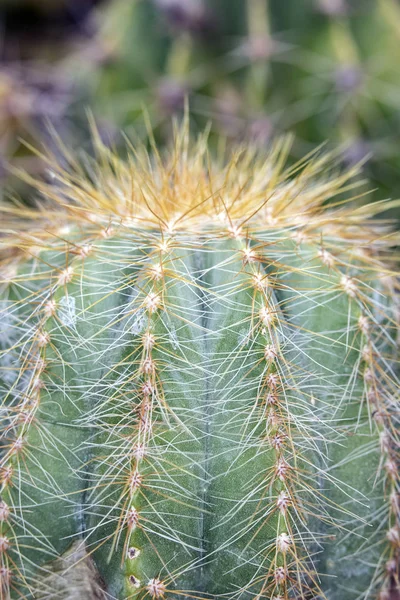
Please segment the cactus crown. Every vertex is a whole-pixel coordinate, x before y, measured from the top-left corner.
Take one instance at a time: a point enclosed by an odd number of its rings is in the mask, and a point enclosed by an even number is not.
[[[399,553],[398,402],[396,277],[389,250],[399,239],[387,223],[373,218],[390,203],[356,205],[352,200],[355,169],[342,174],[330,157],[317,154],[285,168],[290,139],[277,141],[266,155],[243,147],[226,158],[209,159],[206,135],[190,144],[187,124],[176,129],[174,149],[165,157],[132,147],[126,162],[114,156],[95,135],[96,161],[76,156],[64,148],[64,167],[50,157],[51,183],[37,182],[38,209],[4,206],[1,326],[2,455],[1,460],[0,550],[2,598],[277,598],[361,599],[388,595],[395,582]]]

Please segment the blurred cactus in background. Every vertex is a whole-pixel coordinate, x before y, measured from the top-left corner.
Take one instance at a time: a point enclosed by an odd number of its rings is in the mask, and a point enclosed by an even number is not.
[[[168,138],[170,114],[182,111],[185,97],[189,98],[193,121],[201,126],[209,120],[214,131],[236,141],[246,139],[265,145],[277,134],[287,130],[295,133],[294,157],[298,157],[323,142],[343,146],[343,160],[351,164],[367,159],[366,172],[382,194],[398,195],[400,191],[400,161],[398,149],[400,141],[400,71],[398,64],[400,41],[400,8],[396,0],[378,0],[374,2],[348,2],[344,0],[316,0],[312,2],[253,0],[115,0],[107,4],[99,20],[98,42],[109,54],[107,65],[93,73],[92,92],[88,100],[113,140],[120,128],[139,127],[144,106],[149,113],[153,127],[159,125],[160,140]]]

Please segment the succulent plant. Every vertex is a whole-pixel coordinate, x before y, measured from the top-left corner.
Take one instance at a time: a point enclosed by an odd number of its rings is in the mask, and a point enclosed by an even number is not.
[[[88,159],[66,150],[62,166],[49,157],[52,182],[37,182],[39,210],[16,207],[3,209],[1,339],[2,440],[0,525],[1,599],[11,598],[203,598],[256,599],[323,598],[330,600],[387,599],[398,582],[400,535],[398,440],[399,394],[397,343],[399,311],[395,262],[390,250],[399,241],[390,224],[373,217],[389,203],[353,206],[355,170],[339,171],[333,157],[317,154],[285,167],[291,140],[276,141],[267,152],[241,147],[230,155],[208,156],[206,135],[190,143],[187,126],[176,129],[174,146],[165,155],[134,145],[125,161],[110,152],[95,133],[95,159]]]
[[[316,143],[329,139],[336,143],[342,141],[348,146],[344,158],[354,162],[369,155],[368,173],[386,193],[398,194],[395,174],[399,167],[397,150],[398,140],[397,132],[399,120],[396,107],[400,97],[400,80],[398,70],[393,60],[399,41],[400,10],[396,0],[380,0],[371,3],[341,2],[321,2],[320,6],[328,14],[314,15],[305,29],[299,53],[302,57],[297,61],[298,75],[292,72],[292,97],[298,99],[298,110],[294,109],[291,116],[296,122],[296,134],[306,141]]]

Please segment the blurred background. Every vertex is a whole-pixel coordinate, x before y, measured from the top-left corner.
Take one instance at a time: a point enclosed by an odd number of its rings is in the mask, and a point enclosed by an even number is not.
[[[400,197],[400,0],[0,0],[0,171],[2,195],[5,200],[17,190],[29,203],[29,192],[9,174],[9,164],[21,167],[36,175],[42,175],[44,166],[28,146],[55,146],[49,123],[68,145],[89,150],[87,109],[93,113],[104,141],[118,149],[124,146],[123,132],[147,139],[143,110],[147,110],[159,144],[166,144],[171,137],[171,115],[182,113],[186,96],[189,100],[192,129],[198,130],[209,124],[211,128],[211,146],[222,135],[231,143],[247,141],[267,147],[272,138],[286,131],[294,132],[293,158],[299,158],[325,141],[328,148],[340,148],[343,165],[365,160],[363,171],[375,199]]]

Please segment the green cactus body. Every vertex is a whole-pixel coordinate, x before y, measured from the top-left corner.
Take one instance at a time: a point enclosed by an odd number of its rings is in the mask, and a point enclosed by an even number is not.
[[[395,370],[396,312],[394,270],[389,266],[388,251],[397,238],[387,227],[368,220],[378,208],[325,207],[325,202],[347,191],[351,174],[330,175],[327,159],[317,158],[284,170],[287,142],[275,144],[267,157],[240,151],[225,163],[210,164],[203,139],[192,149],[184,132],[176,134],[176,149],[164,159],[155,154],[150,162],[142,148],[125,164],[98,144],[98,162],[84,179],[79,165],[71,164],[71,173],[52,164],[56,186],[37,184],[49,207],[23,221],[9,217],[4,235],[1,376],[3,423],[0,520],[1,598],[217,598],[260,599],[319,598],[351,600],[385,598],[395,580],[399,552],[398,463],[398,382]]]

